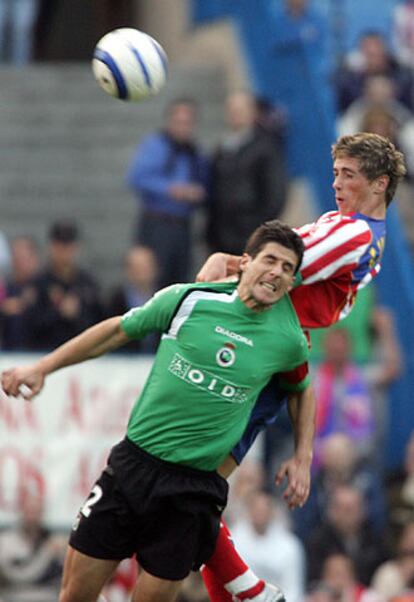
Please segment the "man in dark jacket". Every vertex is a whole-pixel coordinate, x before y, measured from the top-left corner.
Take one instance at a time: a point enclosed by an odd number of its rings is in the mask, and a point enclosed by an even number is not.
[[[212,158],[209,200],[208,241],[211,251],[219,250],[232,254],[239,254],[242,250],[242,241],[246,239],[249,233],[261,223],[269,219],[279,217],[284,207],[287,181],[282,150],[274,137],[256,124],[257,111],[254,99],[250,94],[243,92],[230,94],[226,103],[226,114],[229,128]]]
[[[49,233],[49,261],[47,266],[34,282],[31,293],[32,303],[26,314],[29,336],[29,347],[33,349],[45,350],[50,349],[62,343],[76,335],[102,318],[102,309],[99,298],[99,289],[94,279],[78,265],[79,237],[77,226],[72,221],[58,221],[53,224]]]

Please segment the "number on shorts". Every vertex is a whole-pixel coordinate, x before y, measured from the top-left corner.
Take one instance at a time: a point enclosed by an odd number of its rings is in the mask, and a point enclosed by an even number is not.
[[[95,485],[92,490],[90,495],[82,507],[80,511],[83,516],[88,517],[90,516],[92,510],[92,506],[96,504],[101,498],[103,494],[102,488],[98,485]]]

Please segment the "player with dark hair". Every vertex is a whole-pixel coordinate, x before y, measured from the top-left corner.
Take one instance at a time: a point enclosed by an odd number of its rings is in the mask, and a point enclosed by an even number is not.
[[[386,211],[394,196],[399,182],[406,173],[403,156],[388,139],[372,133],[360,133],[341,137],[332,148],[335,198],[338,210],[325,213],[315,222],[296,229],[305,244],[305,252],[296,287],[289,293],[303,329],[328,327],[349,314],[359,290],[369,283],[379,272],[385,243],[385,221]],[[249,599],[265,602],[275,602],[278,596],[271,592],[267,595],[264,584],[239,557],[230,539],[229,531],[223,525],[217,544],[216,550],[203,571],[203,577],[213,602],[230,602],[235,594],[240,599]],[[240,463],[260,431],[275,420],[286,395],[271,383],[259,397],[244,435],[220,469],[221,474],[227,477]],[[216,280],[238,272],[240,257],[217,253],[210,257],[200,271],[198,277],[200,281]],[[251,591],[258,591],[257,597],[249,596]]]
[[[243,434],[258,393],[274,374],[278,374],[280,385],[290,393],[290,407],[296,443],[294,456],[280,467],[277,480],[288,477],[287,496],[292,506],[302,505],[309,494],[315,411],[315,402],[309,382],[307,362],[308,346],[287,292],[291,289],[305,249],[300,237],[287,226],[275,221],[262,225],[249,240],[239,266],[240,280],[232,283],[174,285],[159,292],[143,306],[99,323],[32,364],[7,370],[2,375],[2,387],[6,394],[31,399],[41,391],[46,376],[61,368],[99,356],[156,329],[163,335],[152,369],[142,393],[131,412],[125,439],[112,448],[107,465],[80,511],[71,533],[59,602],[95,602],[102,588],[123,558],[136,554],[142,570],[132,598],[134,602],[169,602],[175,599],[182,581],[193,567],[199,567],[213,552],[219,529],[220,517],[227,500],[227,481],[215,471]]]

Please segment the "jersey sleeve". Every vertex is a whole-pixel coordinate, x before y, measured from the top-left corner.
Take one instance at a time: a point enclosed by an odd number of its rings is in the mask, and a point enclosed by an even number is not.
[[[146,303],[142,306],[130,309],[122,318],[121,326],[126,335],[132,339],[139,339],[144,337],[148,334],[155,331],[161,332],[166,330],[173,316],[177,306],[188,289],[190,285],[173,285],[159,291]]]
[[[372,241],[372,233],[366,221],[345,216],[333,212],[324,215],[312,225],[307,225],[296,230],[301,237],[305,245],[305,252],[300,270],[301,278],[301,283],[306,285],[336,277],[349,272],[357,266],[360,259],[367,250]]]
[[[282,388],[288,391],[293,392],[298,392],[302,391],[309,386],[310,380],[308,362],[306,361],[294,369],[288,372],[280,373],[279,377],[279,381]]]

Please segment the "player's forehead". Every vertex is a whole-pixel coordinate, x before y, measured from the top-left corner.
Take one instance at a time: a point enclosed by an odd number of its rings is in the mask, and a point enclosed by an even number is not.
[[[361,167],[360,162],[358,158],[345,155],[341,154],[334,159],[333,165],[333,169],[335,173],[343,171],[349,171],[357,174],[361,174]]]
[[[285,246],[280,243],[274,242],[267,242],[262,248],[256,257],[260,259],[268,257],[273,258],[291,263],[294,265],[297,263],[297,256],[294,250],[289,248]]]

